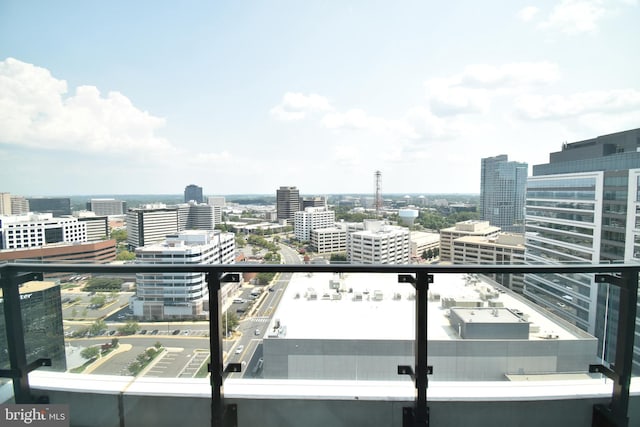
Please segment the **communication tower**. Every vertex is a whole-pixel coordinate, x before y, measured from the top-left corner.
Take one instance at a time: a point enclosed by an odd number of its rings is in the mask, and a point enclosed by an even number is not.
[[[381,194],[381,171],[378,170],[374,172],[375,185],[374,204],[376,216],[377,218],[380,214],[380,211],[383,205],[382,195]]]

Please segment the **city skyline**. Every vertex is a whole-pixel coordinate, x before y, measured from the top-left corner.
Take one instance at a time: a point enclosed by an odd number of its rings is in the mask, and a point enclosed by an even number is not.
[[[281,185],[296,185],[303,194],[374,193],[373,171],[381,169],[383,194],[479,194],[481,158],[503,154],[532,165],[547,163],[549,152],[560,151],[564,142],[575,142],[640,126],[640,59],[635,53],[640,35],[638,1],[629,0],[551,0],[542,2],[481,3],[430,4],[426,2],[324,2],[316,4],[289,2],[254,4],[187,2],[178,7],[150,2],[95,4],[70,1],[33,5],[28,2],[8,1],[0,5],[0,163],[0,191],[26,195],[181,194],[185,184],[195,182],[211,194],[270,194]]]

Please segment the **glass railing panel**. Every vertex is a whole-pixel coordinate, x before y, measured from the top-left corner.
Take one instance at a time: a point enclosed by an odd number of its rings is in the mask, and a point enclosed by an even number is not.
[[[243,378],[380,381],[407,381],[409,377],[397,375],[398,365],[412,365],[414,359],[415,291],[409,283],[398,283],[398,274],[354,273],[283,273],[276,276],[257,300],[257,307],[244,320],[245,324],[241,328],[242,336],[229,360],[233,362],[248,362]]]

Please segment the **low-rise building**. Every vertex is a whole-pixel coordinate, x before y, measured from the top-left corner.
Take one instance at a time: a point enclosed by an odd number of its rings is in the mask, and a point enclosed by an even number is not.
[[[300,241],[309,241],[311,237],[311,232],[316,229],[331,227],[335,222],[335,212],[324,207],[308,207],[303,211],[299,211],[294,214],[294,225],[295,237]]]
[[[496,236],[489,237],[469,236],[461,237],[453,241],[453,264],[479,264],[502,265],[525,264],[525,254],[524,235],[512,233],[500,233]],[[519,293],[523,293],[524,279],[524,274],[490,274],[489,277],[506,287]]]
[[[467,220],[469,221],[458,222],[454,227],[445,228],[440,230],[440,261],[453,261],[453,241],[458,238],[468,236],[485,237],[485,238],[497,236],[500,231],[500,227],[491,226],[489,221]]]
[[[410,283],[398,283],[397,275],[350,273],[314,273],[313,275],[295,274],[286,289],[265,335],[263,343],[264,359],[263,377],[271,379],[373,380],[384,381],[398,380],[398,366],[414,364],[415,326],[415,290]],[[581,373],[586,377],[589,364],[598,361],[597,340],[593,336],[556,317],[520,296],[485,278],[469,281],[463,274],[434,274],[434,282],[429,286],[428,308],[428,365],[435,367],[430,379],[445,381],[508,381],[509,376],[527,376],[534,380],[536,375]]]
[[[416,231],[410,231],[410,256],[413,258],[420,258],[425,253],[431,253],[434,257],[436,251],[439,251],[440,245],[440,235],[437,233],[432,233]]]

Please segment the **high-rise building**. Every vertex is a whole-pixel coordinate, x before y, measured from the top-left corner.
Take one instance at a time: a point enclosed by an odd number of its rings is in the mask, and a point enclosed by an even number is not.
[[[530,264],[640,262],[640,230],[637,226],[640,222],[640,197],[640,128],[563,145],[562,151],[551,153],[549,163],[533,166],[533,176],[528,179],[526,198],[526,261]],[[617,289],[596,283],[593,274],[553,274],[541,275],[527,274],[525,278],[524,294],[535,302],[599,338],[601,352],[606,360],[611,361],[610,349],[614,349],[616,341],[616,324],[619,296]],[[634,369],[640,373],[640,329],[636,328],[636,340]]]
[[[126,204],[124,201],[113,199],[91,199],[87,204],[87,210],[94,212],[97,216],[102,216],[123,215],[126,211]]]
[[[184,194],[184,202],[187,203],[191,201],[194,201],[198,203],[204,203],[203,194],[203,188],[196,185],[192,184],[185,187]]]
[[[324,207],[309,207],[302,211],[296,212],[294,216],[294,230],[296,238],[301,241],[309,241],[311,237],[310,235],[312,230],[323,228],[327,228],[333,226],[335,222],[335,212]]]
[[[299,190],[295,187],[280,186],[276,193],[276,202],[277,216],[278,220],[285,220],[292,224],[294,220],[295,212],[300,211],[300,197]]]
[[[137,292],[132,304],[135,316],[149,320],[159,320],[181,318],[203,318],[208,310],[208,289],[204,273],[193,272],[176,275],[163,273],[153,274],[145,273],[137,274],[136,283]],[[222,233],[218,231],[190,230],[168,236],[164,242],[145,246],[136,249],[136,260],[141,263],[150,264],[233,264],[235,259],[235,237],[233,233]]]
[[[12,215],[12,205],[11,194],[9,193],[0,193],[0,215]]]
[[[352,263],[357,264],[408,264],[410,259],[410,232],[408,228],[389,225],[382,221],[374,220],[364,220],[364,230],[350,233],[347,238],[347,260]]]
[[[480,214],[482,220],[489,221],[491,225],[499,227],[504,231],[523,232],[524,228],[524,211],[525,191],[528,167],[527,163],[508,161],[508,155],[500,155],[494,157],[482,158],[481,163]]]
[[[70,198],[54,197],[38,197],[34,198],[28,198],[29,210],[35,213],[51,213],[54,217],[58,217],[72,214]]]

